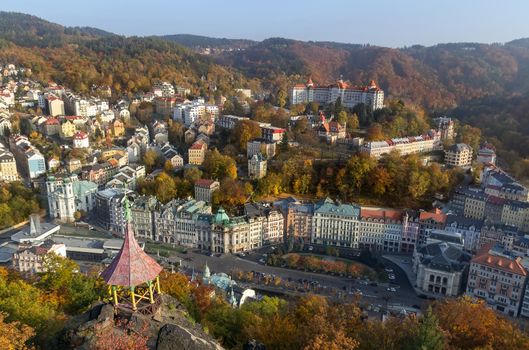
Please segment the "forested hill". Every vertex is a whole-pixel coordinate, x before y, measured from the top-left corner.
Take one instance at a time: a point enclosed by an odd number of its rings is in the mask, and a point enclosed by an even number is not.
[[[18,64],[32,69],[33,77],[44,81],[52,80],[65,85],[79,92],[89,92],[91,84],[111,86],[118,94],[126,92],[146,91],[150,89],[153,80],[161,79],[192,88],[194,93],[205,93],[210,89],[217,88],[221,93],[249,85],[243,75],[229,67],[225,68],[213,62],[210,58],[199,55],[184,47],[172,42],[156,38],[124,37],[93,28],[85,27],[64,27],[33,16],[18,13],[0,12],[0,62]]]
[[[196,35],[188,34],[177,34],[173,35],[168,35],[160,36],[161,39],[163,39],[174,42],[183,46],[194,49],[203,48],[228,49],[245,49],[249,47],[257,44],[258,42],[250,40],[244,39],[238,39],[216,38]]]
[[[285,74],[291,80],[304,81],[309,73],[316,83],[331,83],[341,76],[355,83],[366,82],[374,78],[390,96],[400,98],[435,109],[451,107],[464,101],[491,95],[510,95],[529,91],[529,39],[516,40],[502,45],[469,43],[443,44],[430,47],[416,46],[399,49],[386,48],[376,46],[345,44],[322,42],[305,42],[277,38],[265,40],[242,51],[223,52],[218,59],[222,64],[235,67],[250,76],[264,79],[268,77],[282,78]]]

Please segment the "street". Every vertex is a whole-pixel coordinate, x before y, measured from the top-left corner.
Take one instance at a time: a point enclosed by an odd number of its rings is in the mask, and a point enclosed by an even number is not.
[[[205,265],[207,263],[212,274],[222,272],[232,276],[236,270],[245,271],[252,271],[279,277],[284,280],[294,281],[305,280],[310,282],[314,281],[324,288],[328,288],[342,291],[345,294],[351,295],[350,291],[360,291],[364,302],[375,305],[381,305],[390,304],[411,307],[421,306],[425,300],[417,297],[405,274],[398,266],[388,262],[388,266],[394,270],[395,278],[395,282],[390,284],[384,283],[369,283],[365,281],[357,279],[289,269],[285,268],[268,266],[246,259],[241,258],[230,254],[219,256],[209,256],[201,253],[189,251],[187,254],[179,253],[174,253],[170,259],[176,263],[181,259],[183,269],[194,269],[195,272],[202,273]],[[388,287],[393,287],[397,291],[393,292],[387,290]],[[252,255],[259,254],[254,252]]]

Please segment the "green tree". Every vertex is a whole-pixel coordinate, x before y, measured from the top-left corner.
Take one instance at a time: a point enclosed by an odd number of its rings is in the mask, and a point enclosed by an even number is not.
[[[415,333],[407,347],[407,349],[414,350],[441,350],[446,349],[446,341],[442,330],[439,326],[437,317],[433,313],[431,307],[429,307],[425,315],[421,317],[420,321]]]
[[[231,142],[237,145],[242,152],[246,152],[247,142],[253,139],[261,137],[261,130],[258,123],[248,120],[242,120],[237,123],[230,136]]]

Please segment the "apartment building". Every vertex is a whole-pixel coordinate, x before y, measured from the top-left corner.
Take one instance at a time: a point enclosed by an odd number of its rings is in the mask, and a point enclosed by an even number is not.
[[[458,167],[470,167],[472,162],[472,158],[473,152],[471,147],[463,143],[459,143],[453,145],[445,150],[445,155],[444,162],[447,166]]]
[[[360,207],[352,204],[339,204],[327,198],[327,199],[317,202],[314,207],[314,210],[311,239],[312,243],[317,244],[357,248],[359,247],[359,227]]]
[[[195,182],[194,188],[195,192],[195,199],[198,201],[203,201],[207,203],[212,203],[212,196],[214,192],[220,189],[220,184],[218,181],[207,179],[200,179]]]
[[[525,269],[521,264],[521,258],[517,258],[505,253],[503,248],[486,246],[471,261],[468,281],[466,290],[466,294],[486,301],[489,306],[495,310],[508,316],[515,317],[519,315],[520,310],[524,296],[524,290],[527,278],[527,273]]]
[[[439,132],[432,129],[427,134],[411,137],[395,138],[383,141],[374,141],[363,144],[360,149],[360,152],[379,159],[382,155],[391,153],[393,151],[397,151],[402,155],[421,153],[425,153],[435,151],[442,150],[441,138]]]

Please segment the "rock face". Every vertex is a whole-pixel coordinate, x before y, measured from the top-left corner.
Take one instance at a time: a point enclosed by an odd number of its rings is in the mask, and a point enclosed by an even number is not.
[[[113,306],[111,304],[99,302],[93,305],[90,310],[72,319],[62,332],[59,341],[60,348],[82,350],[95,349],[102,335],[111,339],[122,339],[126,332],[141,334],[141,338],[145,340],[148,350],[219,350],[223,349],[213,338],[204,332],[200,325],[193,324],[186,316],[187,311],[176,299],[162,294],[160,307],[154,315],[144,315],[137,313],[125,314],[121,312],[115,315]],[[127,325],[125,330],[123,326],[124,321]]]

